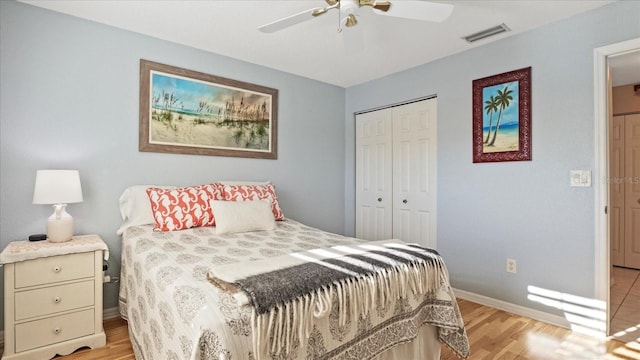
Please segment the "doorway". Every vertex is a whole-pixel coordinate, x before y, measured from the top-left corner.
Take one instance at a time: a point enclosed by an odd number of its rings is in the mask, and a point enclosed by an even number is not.
[[[594,175],[596,180],[594,192],[595,200],[595,298],[607,303],[606,327],[608,335],[611,329],[610,318],[611,314],[610,283],[611,276],[610,227],[610,218],[607,213],[609,204],[609,155],[608,143],[609,131],[609,120],[612,113],[611,98],[611,78],[609,60],[619,56],[640,50],[640,38],[631,40],[594,49],[594,97],[596,150]]]
[[[637,155],[640,151],[640,89],[636,92],[635,85],[640,84],[640,50],[608,58],[612,88],[611,97],[612,115],[609,126],[609,207],[610,251],[611,265],[609,301],[610,315],[610,334],[614,334],[618,339],[627,342],[636,340],[639,334],[635,331],[627,332],[626,329],[635,328],[640,322],[640,239],[640,159]]]

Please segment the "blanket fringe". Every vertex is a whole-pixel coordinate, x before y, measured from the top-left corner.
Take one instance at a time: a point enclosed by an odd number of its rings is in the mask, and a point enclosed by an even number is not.
[[[360,314],[365,314],[377,308],[388,308],[394,301],[412,295],[418,295],[439,291],[441,285],[449,283],[446,267],[439,256],[435,256],[429,261],[425,260],[384,269],[368,275],[341,280],[283,304],[279,304],[266,313],[258,314],[254,306],[252,312],[251,321],[254,350],[258,360],[266,354],[279,355],[283,352],[288,355],[293,349],[302,345],[303,339],[308,339],[312,331],[314,318],[321,318],[329,314],[333,306],[338,306],[338,322],[341,327],[350,319],[357,319]]]

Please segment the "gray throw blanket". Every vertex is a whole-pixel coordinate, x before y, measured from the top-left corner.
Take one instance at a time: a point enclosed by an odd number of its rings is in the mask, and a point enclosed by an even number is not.
[[[440,265],[440,255],[434,250],[423,248],[413,244],[409,244],[405,247],[388,248],[384,251],[378,250],[370,250],[365,254],[346,255],[336,258],[330,258],[315,262],[308,262],[298,265],[240,279],[235,282],[248,294],[259,316],[265,313],[279,305],[283,305],[290,300],[298,298],[332,284],[337,284],[357,281],[366,277],[373,277],[394,268],[399,269],[421,265],[433,268]]]
[[[235,296],[239,304],[252,304],[252,325],[254,350],[258,358],[270,354],[287,353],[310,336],[314,319],[327,315],[333,306],[338,306],[338,323],[341,327],[349,319],[356,319],[360,316],[381,307],[388,308],[392,302],[412,296],[432,294],[435,300],[439,292],[445,291],[447,300],[451,299],[446,267],[438,253],[434,250],[395,240],[388,240],[354,245],[312,250],[248,263],[224,265],[212,268],[207,275],[211,283]],[[452,315],[448,325],[438,319],[440,340],[446,343],[462,357],[468,356],[468,342],[459,313]],[[457,306],[453,300],[453,310],[457,312]]]

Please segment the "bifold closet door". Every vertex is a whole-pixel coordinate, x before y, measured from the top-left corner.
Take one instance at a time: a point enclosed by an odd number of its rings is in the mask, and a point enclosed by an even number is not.
[[[392,238],[392,131],[391,108],[356,115],[356,237],[369,240],[380,240]]]
[[[409,242],[416,242],[429,247],[436,248],[437,166],[437,100],[434,98],[356,115],[356,237],[371,240],[396,238]]]
[[[393,138],[393,237],[434,248],[436,247],[437,167],[437,99],[433,98],[392,108]]]

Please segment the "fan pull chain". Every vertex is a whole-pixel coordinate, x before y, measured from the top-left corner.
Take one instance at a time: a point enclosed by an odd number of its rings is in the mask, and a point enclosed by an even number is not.
[[[341,10],[339,6],[337,11],[338,17],[338,27],[337,32],[340,33],[343,31],[341,27]]]

